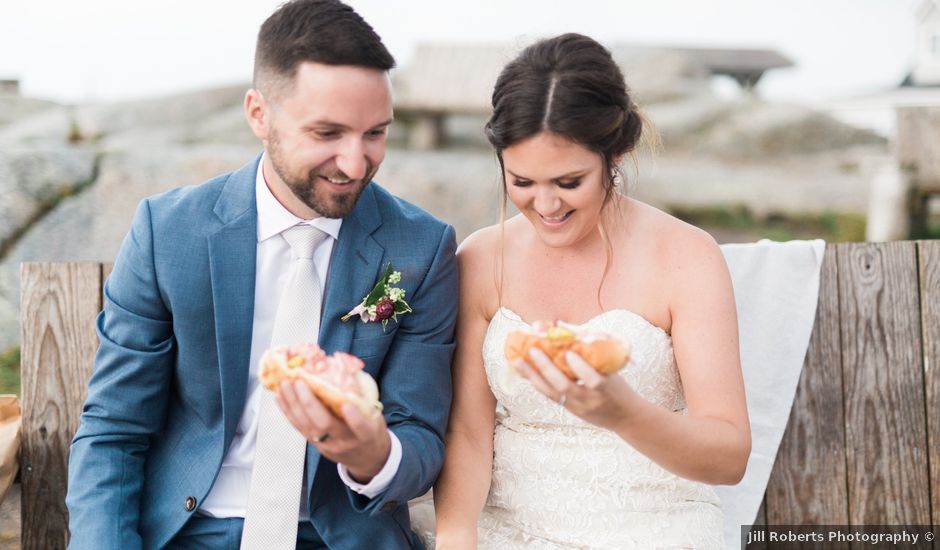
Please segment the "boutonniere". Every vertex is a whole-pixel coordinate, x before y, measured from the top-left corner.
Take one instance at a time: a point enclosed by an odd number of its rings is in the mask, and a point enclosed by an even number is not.
[[[388,263],[384,274],[369,293],[363,298],[362,302],[341,318],[344,323],[355,315],[359,315],[363,323],[381,321],[384,332],[389,319],[393,319],[398,322],[397,315],[413,312],[411,308],[404,299],[405,293],[403,289],[393,286],[401,281],[401,272],[393,271],[392,264]]]

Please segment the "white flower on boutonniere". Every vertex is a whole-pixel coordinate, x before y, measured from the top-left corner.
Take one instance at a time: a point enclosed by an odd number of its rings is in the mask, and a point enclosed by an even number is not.
[[[397,315],[413,312],[411,308],[404,299],[405,293],[403,289],[393,286],[401,281],[401,272],[393,271],[392,264],[388,263],[384,274],[369,293],[363,298],[362,302],[341,318],[344,323],[352,317],[358,315],[363,323],[381,321],[384,333],[389,318],[398,322]]]

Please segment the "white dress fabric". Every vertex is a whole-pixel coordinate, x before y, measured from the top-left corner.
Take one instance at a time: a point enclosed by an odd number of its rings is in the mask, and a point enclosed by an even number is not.
[[[722,516],[719,499],[711,487],[676,476],[661,468],[613,433],[587,423],[536,391],[527,381],[509,372],[503,349],[508,332],[528,327],[524,320],[507,308],[499,309],[491,321],[484,341],[483,358],[488,381],[497,401],[492,481],[487,501],[478,524],[479,549],[668,549],[679,548],[722,549]],[[619,336],[633,345],[631,363],[620,373],[641,396],[677,414],[685,414],[686,408],[669,334],[629,310],[617,309],[604,312],[584,324]],[[415,507],[413,525],[430,548],[433,544],[433,525],[422,524],[429,514],[430,500]]]
[[[711,505],[711,488],[670,476],[611,434],[586,424],[554,405],[523,381],[508,391],[500,388],[507,369],[501,352],[508,330],[527,326],[515,313],[502,308],[491,321],[485,344],[486,371],[499,403],[496,468],[490,497],[480,524],[480,548],[722,548],[712,537],[713,526],[697,519],[698,511],[685,518],[682,503],[691,486],[710,498],[689,499],[688,506],[720,519],[721,511],[705,512]],[[741,548],[741,528],[753,524],[787,423],[813,325],[826,243],[819,240],[721,245],[731,273],[738,311],[742,363],[752,435],[752,451],[744,478],[738,485],[714,487],[722,502],[726,550]],[[639,316],[624,310],[611,310],[592,320],[587,324],[619,333],[634,345],[634,360],[622,374],[642,395],[674,410],[684,409],[669,336]],[[434,515],[431,493],[411,502],[412,526],[433,549]],[[658,502],[670,502],[678,512],[638,513]],[[602,506],[610,523],[595,521],[589,511]],[[523,504],[514,514],[506,510],[510,498]],[[535,471],[521,472],[533,465],[550,469],[544,476]],[[606,505],[592,503],[595,494],[604,495]],[[537,450],[527,450],[522,442],[538,444]],[[519,485],[538,478],[531,489]],[[560,518],[556,509],[573,509]],[[605,454],[581,450],[603,448]],[[564,468],[560,465],[574,463],[585,466]],[[670,480],[682,487],[673,489]],[[661,487],[669,494],[658,494]]]

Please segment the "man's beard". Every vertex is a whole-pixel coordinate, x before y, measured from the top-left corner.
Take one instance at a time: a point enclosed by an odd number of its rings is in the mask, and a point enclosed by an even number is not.
[[[362,180],[351,184],[348,191],[340,193],[333,192],[326,188],[323,182],[319,181],[321,176],[329,178],[335,181],[342,181],[351,179],[334,167],[329,167],[326,163],[311,169],[305,179],[299,179],[290,177],[281,158],[279,144],[276,135],[273,131],[269,139],[269,152],[274,170],[295,196],[307,206],[322,216],[329,218],[342,218],[349,214],[355,207],[360,195],[376,171],[372,163],[367,160],[365,175]]]

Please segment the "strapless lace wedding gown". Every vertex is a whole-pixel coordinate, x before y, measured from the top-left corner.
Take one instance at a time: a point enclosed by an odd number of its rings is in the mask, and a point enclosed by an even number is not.
[[[484,364],[488,380],[497,402],[492,481],[487,501],[478,525],[479,548],[496,550],[519,549],[671,549],[675,548],[722,549],[722,516],[718,497],[711,487],[673,475],[645,457],[613,433],[585,422],[536,391],[526,380],[509,374],[503,350],[508,332],[529,326],[524,320],[507,308],[499,309],[490,323],[484,342]],[[677,414],[684,414],[686,408],[672,349],[671,337],[642,317],[625,309],[607,311],[587,322],[587,326],[621,336],[633,345],[632,362],[620,373],[641,396]],[[416,525],[418,531],[430,542],[427,531]]]

